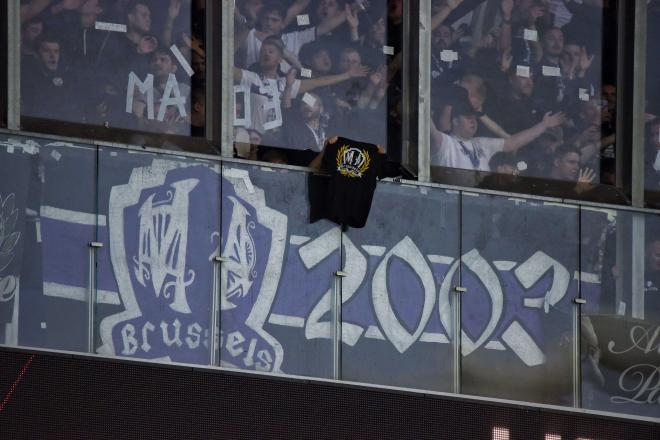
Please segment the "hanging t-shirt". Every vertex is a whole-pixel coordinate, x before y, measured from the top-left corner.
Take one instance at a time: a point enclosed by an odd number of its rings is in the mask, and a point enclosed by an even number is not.
[[[361,228],[365,226],[370,209],[376,185],[380,161],[379,148],[373,144],[354,141],[343,137],[331,138],[327,143],[322,163],[322,169],[331,175],[325,195],[322,199],[318,195],[312,199],[312,221],[319,218],[325,218],[331,220],[340,225]]]

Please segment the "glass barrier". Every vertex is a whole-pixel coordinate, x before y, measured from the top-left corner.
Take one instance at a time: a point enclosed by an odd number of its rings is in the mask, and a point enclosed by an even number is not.
[[[39,139],[3,136],[0,140],[0,173],[3,177],[0,184],[0,342],[7,344],[86,352],[88,348],[88,316],[90,292],[90,243],[94,241],[96,225],[95,209],[96,149],[90,146],[67,144]]]
[[[53,1],[21,2],[21,111],[24,116],[79,123],[106,128],[118,128],[166,134],[204,136],[205,38],[204,1],[160,0],[142,0],[128,2],[124,0]]]
[[[456,326],[453,313],[455,298],[454,287],[458,282],[459,238],[459,220],[460,210],[458,193],[432,188],[407,186],[393,183],[381,183],[375,193],[367,225],[362,229],[350,228],[342,237],[343,267],[346,277],[342,279],[342,379],[347,380],[449,392],[454,391],[454,346],[452,342]]]
[[[94,147],[7,136],[0,139],[0,332],[0,344],[87,352],[92,321],[93,350],[99,354],[281,373],[441,391],[569,406],[581,401],[581,407],[658,418],[660,323],[660,217],[650,214],[446,190],[391,182],[379,182],[366,228],[346,230],[317,216],[323,209],[326,177],[295,170],[156,154],[144,151]]]
[[[97,251],[97,282],[98,304],[95,315],[96,352],[105,355],[153,359],[209,365],[212,347],[209,329],[212,321],[212,302],[218,288],[214,258],[220,245],[220,168],[216,162],[104,147],[99,149],[98,240],[104,246]]]
[[[658,410],[660,382],[660,217],[615,210],[590,210],[582,209],[581,236],[582,296],[587,302],[582,308],[581,330],[582,334],[582,401],[585,408],[655,417],[660,414]]]
[[[578,209],[574,206],[494,196],[462,193],[462,286],[468,290],[461,297],[462,358],[461,393],[571,406],[573,398],[574,323],[577,316],[573,301],[579,292],[575,273],[579,269],[578,224]]]
[[[403,0],[353,1],[334,0],[273,2],[237,0],[234,87],[235,96],[234,135],[235,153],[238,157],[307,166],[321,149],[326,140],[334,136],[340,136],[381,145],[387,150],[390,161],[401,162],[403,6]]]
[[[598,184],[614,186],[616,182],[615,114],[616,110],[616,61],[617,9],[617,1],[590,2],[531,0],[446,1],[433,1],[432,13],[431,108],[431,166],[434,179],[442,182],[541,194],[559,192],[574,198],[607,196],[623,198],[611,189],[597,189]],[[524,177],[550,180],[541,183]],[[501,177],[489,176],[484,172],[499,173]]]
[[[647,205],[654,208],[660,208],[660,86],[657,80],[660,75],[660,67],[657,61],[660,57],[660,0],[650,0],[647,4],[647,29],[646,78],[646,109],[645,158],[645,184]]]
[[[334,275],[340,266],[341,233],[339,227],[323,219],[310,224],[314,194],[319,185],[314,176],[304,172],[264,167],[224,163],[222,177],[222,256],[227,260],[222,264],[220,361],[224,367],[329,378],[333,377],[334,300],[337,294]]]

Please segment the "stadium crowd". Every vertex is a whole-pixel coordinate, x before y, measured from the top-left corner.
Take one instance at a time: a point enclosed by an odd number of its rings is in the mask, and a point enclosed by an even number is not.
[[[616,101],[617,5],[615,0],[432,0],[431,91],[431,165],[589,183],[616,184]],[[235,14],[235,110],[234,133],[236,156],[306,166],[331,136],[342,136],[384,146],[390,160],[401,161],[403,94],[404,1],[396,0],[237,0]],[[204,0],[21,0],[22,105],[23,115],[112,127],[194,136],[204,135],[206,66]],[[647,188],[660,183],[658,111],[648,104]],[[649,16],[658,18],[660,0],[649,0]],[[649,75],[659,73],[651,66]]]

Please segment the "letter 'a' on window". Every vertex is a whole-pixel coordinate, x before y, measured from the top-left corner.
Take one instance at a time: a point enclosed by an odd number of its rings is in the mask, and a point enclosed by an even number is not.
[[[568,7],[562,1],[553,1],[543,7],[525,2],[459,2],[455,8],[433,3],[431,23],[431,48],[430,73],[430,113],[429,117],[431,178],[436,182],[542,195],[625,204],[622,160],[628,160],[617,148],[617,44],[618,2],[572,2]]]
[[[206,92],[205,1],[174,2],[153,0],[130,2],[119,0],[85,0],[72,7],[50,1],[39,7],[37,2],[21,2],[20,50],[21,56],[21,107],[23,126],[53,132],[65,122],[79,129],[86,136],[105,138],[114,133],[113,139],[137,144],[135,132],[144,132],[139,141],[163,145],[165,137],[172,137],[168,144],[186,146],[195,142],[189,138],[205,139],[206,129],[205,100]]]
[[[374,2],[325,2],[284,2],[284,6],[271,2],[257,2],[250,0],[236,0],[234,76],[233,134],[234,153],[237,157],[274,163],[308,166],[321,151],[329,138],[340,137],[378,145],[384,149],[393,172],[397,172],[402,155],[404,10],[408,2],[393,0]]]

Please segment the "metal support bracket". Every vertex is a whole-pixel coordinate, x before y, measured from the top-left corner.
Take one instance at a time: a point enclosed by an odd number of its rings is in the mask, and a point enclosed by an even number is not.
[[[587,300],[585,299],[580,298],[576,298],[575,300],[574,298],[574,303],[579,305],[583,305],[587,304]]]

